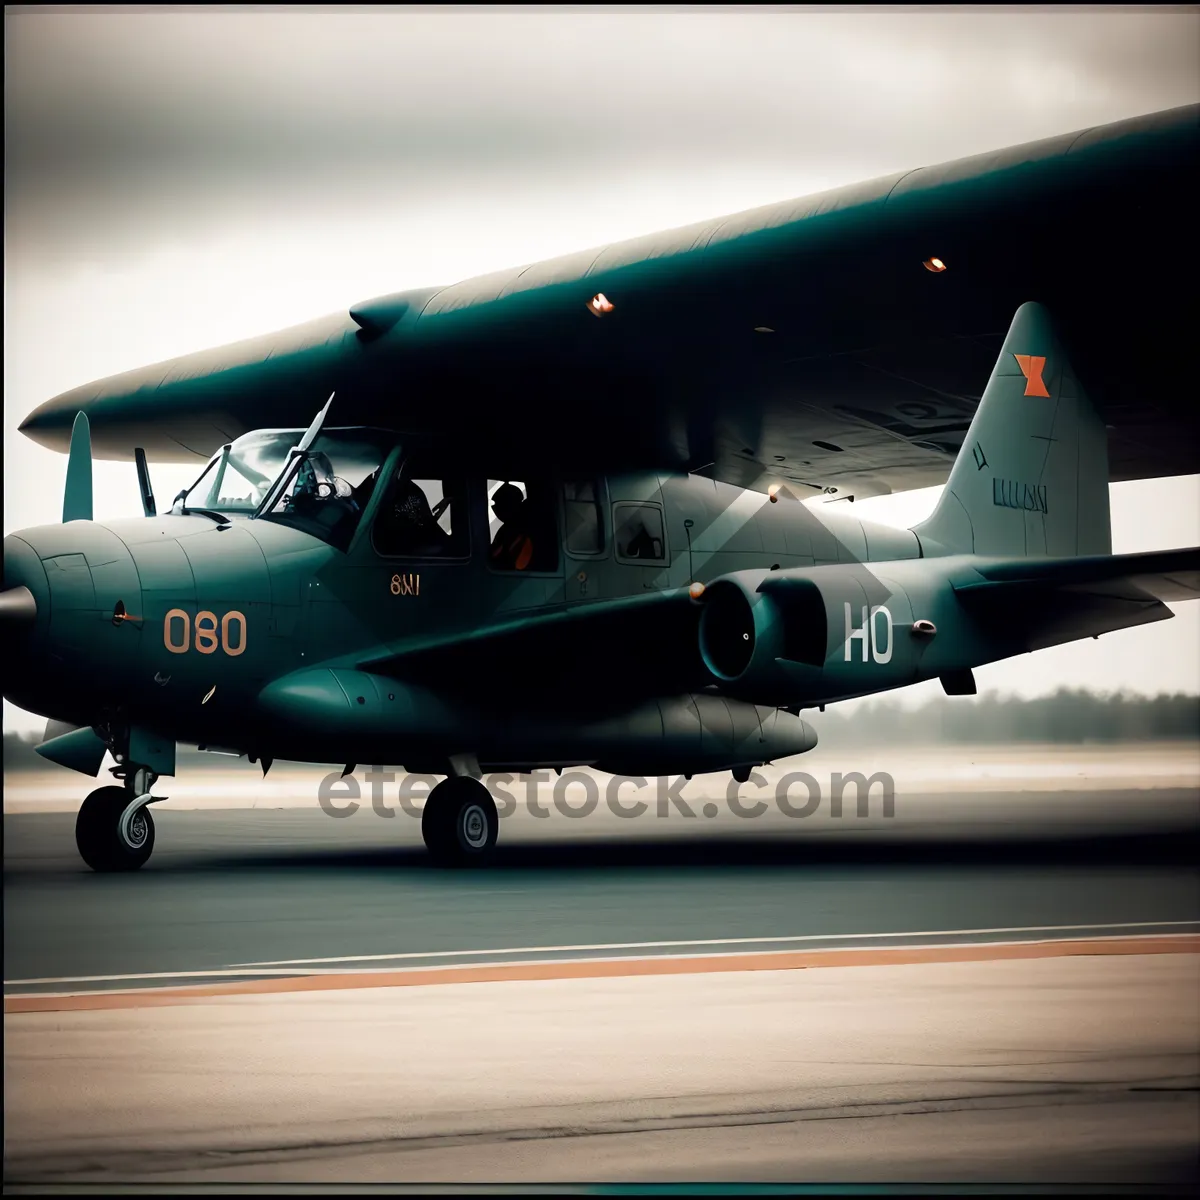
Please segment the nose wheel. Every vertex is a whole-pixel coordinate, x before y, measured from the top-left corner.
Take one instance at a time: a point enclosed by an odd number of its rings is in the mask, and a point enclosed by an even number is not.
[[[451,776],[435,787],[426,801],[422,816],[422,832],[425,843],[435,862],[445,866],[475,865],[486,860],[495,846],[498,834],[498,814],[493,800],[486,786],[480,781],[467,776]]]
[[[88,795],[78,813],[75,832],[77,847],[82,858],[89,867],[98,872],[132,871],[140,868],[149,858],[153,850],[155,833],[153,820],[148,808],[143,805],[135,806],[135,798],[128,789],[117,786],[99,788]]]

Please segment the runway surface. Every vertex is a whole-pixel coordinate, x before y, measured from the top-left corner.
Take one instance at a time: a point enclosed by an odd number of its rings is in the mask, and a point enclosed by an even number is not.
[[[5,1015],[5,1191],[18,1185],[350,1182],[1001,1181],[1195,1185],[1200,1106],[1197,1007],[1200,955],[1175,953],[627,978],[542,980],[223,997],[179,1006]]]
[[[1197,871],[1197,793],[1193,787],[1009,792],[993,786],[984,799],[947,792],[897,796],[895,817],[791,822],[779,815],[640,822],[536,817],[519,807],[502,825],[502,844],[488,870],[442,872],[428,865],[414,818],[378,818],[368,803],[350,819],[332,819],[317,808],[159,809],[155,857],[137,875],[96,877],[76,859],[70,811],[5,814],[6,1179],[9,1183],[242,1181],[943,1180],[1195,1181],[1200,1105],[1200,875]]]
[[[77,859],[69,813],[5,817],[5,992],[59,988],[55,980],[110,987],[125,981],[87,977],[174,975],[174,982],[204,971],[303,960],[326,968],[363,956],[403,956],[415,967],[493,950],[554,947],[550,954],[576,955],[576,948],[656,943],[655,952],[695,952],[687,943],[709,941],[709,949],[781,949],[775,938],[819,938],[825,945],[853,944],[875,935],[943,933],[968,940],[1077,933],[1170,932],[1200,918],[1195,835],[1184,828],[1096,837],[936,839],[895,836],[720,829],[619,839],[583,831],[587,821],[543,822],[516,814],[489,870],[443,871],[430,866],[414,819],[377,819],[368,810],[346,821],[305,810],[159,812],[155,856],[134,875],[95,876]],[[1128,812],[1137,798],[1109,792],[1092,805]]]

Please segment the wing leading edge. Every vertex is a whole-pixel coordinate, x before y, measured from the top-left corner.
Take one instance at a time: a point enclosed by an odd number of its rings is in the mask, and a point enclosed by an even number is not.
[[[1194,207],[1200,144],[1200,106],[1190,106],[923,169],[451,285],[384,296],[304,326],[116,376],[63,393],[29,415],[21,429],[42,444],[64,449],[75,413],[88,411],[98,458],[128,458],[137,444],[161,460],[201,457],[250,427],[304,425],[316,399],[336,388],[345,422],[402,424],[405,432],[453,436],[465,454],[538,464],[549,456],[573,470],[701,469],[744,487],[778,482],[861,495],[943,482],[1014,309],[1034,297],[1056,312],[1080,374],[1110,428],[1113,479],[1184,473],[1193,469],[1199,417],[1184,387],[1197,301],[1181,298],[1174,281],[1196,273]],[[613,307],[601,314],[588,305],[600,293]],[[1156,230],[1153,247],[1140,241],[1148,222]],[[946,265],[940,273],[923,267],[933,256]]]

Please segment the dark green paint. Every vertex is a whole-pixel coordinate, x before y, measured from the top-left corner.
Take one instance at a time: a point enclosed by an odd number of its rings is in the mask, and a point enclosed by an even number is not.
[[[763,488],[776,478],[809,495],[829,486],[857,496],[941,483],[960,444],[1014,309],[1032,297],[1054,311],[1107,430],[1112,479],[1189,473],[1195,466],[1200,421],[1188,387],[1198,312],[1192,280],[1198,273],[1195,221],[1200,106],[1189,106],[925,168],[460,283],[377,298],[302,326],[88,383],[44,403],[21,428],[38,442],[64,451],[76,412],[87,411],[100,457],[130,459],[137,445],[162,461],[201,457],[251,428],[302,426],[333,389],[345,423],[397,425],[409,434],[451,435],[462,460],[487,475],[491,458],[522,479],[552,461],[571,473],[700,469],[732,483]],[[614,312],[598,320],[585,306],[601,290],[615,303]],[[921,266],[933,254],[948,265],[939,275]]]

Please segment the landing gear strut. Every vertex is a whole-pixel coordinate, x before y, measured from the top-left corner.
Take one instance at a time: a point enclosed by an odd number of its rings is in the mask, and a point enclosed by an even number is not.
[[[434,787],[426,801],[422,816],[422,832],[425,843],[435,861],[444,866],[474,865],[486,860],[496,843],[498,832],[498,814],[493,800],[486,786],[479,780],[466,776],[451,776]]]
[[[147,806],[153,798],[148,794],[156,777],[148,771],[140,769],[127,773],[125,787],[111,786],[103,787],[90,793],[80,808],[75,829],[77,847],[86,864],[97,872],[131,871],[140,868],[149,858],[153,849],[155,836],[154,823]]]

